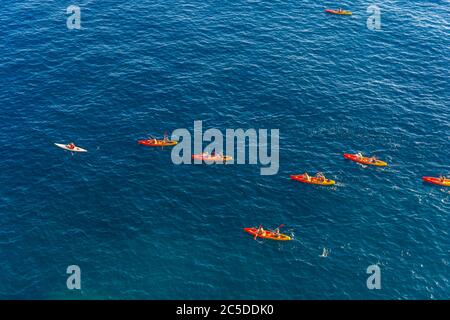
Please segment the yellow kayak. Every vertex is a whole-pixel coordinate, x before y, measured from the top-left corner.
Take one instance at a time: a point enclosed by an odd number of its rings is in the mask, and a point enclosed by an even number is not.
[[[371,158],[365,157],[360,158],[355,154],[344,154],[344,157],[349,160],[360,163],[366,165],[378,166],[381,167],[388,166],[388,163],[377,159],[373,162],[369,159]]]
[[[138,143],[142,145],[154,147],[175,146],[173,145],[175,145],[179,142],[171,140],[166,141],[164,140],[149,139],[145,139],[147,140],[139,140]]]
[[[206,154],[196,154],[192,155],[192,159],[196,159],[206,161],[224,161],[222,162],[231,161],[233,158],[230,156],[222,155],[218,155],[214,156],[209,154],[204,153]]]
[[[315,177],[310,177],[309,181],[303,174],[301,175],[291,175],[291,179],[294,180],[304,183],[311,184],[327,186],[335,185],[336,182],[334,180],[328,179],[322,179]]]
[[[260,238],[273,240],[280,241],[288,241],[293,239],[289,236],[282,234],[280,234],[278,235],[271,231],[265,230],[264,230],[262,234],[258,234],[258,230],[255,228],[244,228],[244,231],[254,236],[256,236]]]
[[[352,12],[351,11],[341,10],[330,9],[326,9],[325,12],[333,14],[342,15],[352,15]]]
[[[423,181],[425,182],[434,184],[443,186],[450,187],[450,179],[441,178],[435,177],[430,177],[424,176],[426,177],[422,177]]]

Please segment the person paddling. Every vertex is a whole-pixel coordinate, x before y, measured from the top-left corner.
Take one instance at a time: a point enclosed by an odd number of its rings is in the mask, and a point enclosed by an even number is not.
[[[255,241],[258,236],[262,236],[264,237],[266,233],[262,226],[263,225],[260,225],[257,230],[255,234],[255,235],[254,239]]]
[[[279,238],[280,237],[281,237],[280,229],[283,225],[284,227],[284,224],[281,224],[279,227],[275,228],[274,232],[275,236]]]
[[[311,177],[309,176],[307,172],[306,171],[303,175],[304,177],[307,181],[311,181]]]
[[[320,181],[322,182],[326,181],[326,178],[323,173],[319,172],[318,172],[315,177]]]
[[[211,153],[211,158],[215,158],[213,159],[218,160],[220,159],[223,160],[224,158],[224,156],[220,153],[218,153],[215,151]]]
[[[374,156],[373,156],[369,158],[370,163],[376,163],[378,159]]]
[[[75,144],[72,142],[68,144],[67,147],[68,148],[72,150],[75,149],[76,145],[75,147]]]
[[[151,135],[149,135],[148,140],[149,142],[155,145],[158,143],[158,140],[154,137]]]

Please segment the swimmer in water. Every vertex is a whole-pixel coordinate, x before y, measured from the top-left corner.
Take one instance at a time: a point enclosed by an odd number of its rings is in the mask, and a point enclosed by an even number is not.
[[[322,254],[321,253],[320,257],[327,257],[329,252],[328,249],[327,250],[324,246]]]

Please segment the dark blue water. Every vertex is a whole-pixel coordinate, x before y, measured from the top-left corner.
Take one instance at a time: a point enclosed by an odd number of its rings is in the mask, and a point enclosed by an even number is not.
[[[382,30],[376,32],[366,27],[368,1],[227,1],[202,0],[65,1],[9,0],[0,3],[0,142],[3,151],[0,160],[0,298],[41,299],[117,298],[132,299],[216,299],[221,298],[272,299],[449,299],[450,189],[422,184],[421,175],[450,174],[449,45],[448,1],[380,1]],[[172,165],[169,149],[155,150],[135,144],[148,133],[159,134],[179,128],[192,129],[194,120],[203,120],[205,128],[280,129],[280,170],[276,176],[261,176],[258,165]],[[261,224],[269,228],[285,223],[284,232],[295,235],[294,242],[253,241],[241,228]],[[289,174],[322,171],[339,183],[330,189],[291,182]],[[359,151],[375,155],[391,163],[386,169],[365,168],[343,159],[342,153]],[[82,269],[82,291],[69,291],[66,287],[66,268],[73,263]],[[82,30],[66,29],[66,6],[73,4],[81,6]],[[381,267],[382,290],[368,290],[366,268],[375,263]],[[90,150],[87,154],[71,154],[52,145],[72,141]],[[351,18],[324,14],[324,8],[340,6],[355,12]],[[327,258],[319,257],[324,247],[330,251]]]

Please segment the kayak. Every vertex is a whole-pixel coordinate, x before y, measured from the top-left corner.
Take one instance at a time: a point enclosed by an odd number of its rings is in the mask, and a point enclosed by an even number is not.
[[[172,141],[156,140],[156,144],[154,139],[147,139],[145,140],[139,140],[138,143],[142,145],[155,147],[172,146],[176,145],[179,142],[175,141]]]
[[[82,148],[78,147],[76,147],[76,146],[72,149],[66,146],[68,145],[64,144],[55,143],[56,146],[63,149],[74,152],[86,152],[88,151]]]
[[[371,162],[368,157],[364,157],[360,158],[355,154],[344,154],[344,158],[356,162],[366,165],[380,166],[385,166],[389,165],[385,162],[380,160],[376,160],[375,162]]]
[[[260,235],[258,235],[258,238],[268,239],[280,241],[288,241],[293,239],[289,236],[282,234],[277,235],[273,232],[266,230],[264,230],[264,234]],[[257,228],[244,228],[244,231],[254,236],[255,236],[257,232]]]
[[[208,154],[194,154],[191,159],[195,159],[205,161],[228,161],[232,160],[232,157],[230,156],[212,156]]]
[[[443,181],[440,180],[442,179],[435,177],[429,177],[425,176],[421,178],[423,181],[429,183],[443,186],[447,186],[450,187],[450,179],[446,179]]]
[[[333,14],[342,15],[352,15],[352,12],[350,11],[343,10],[341,11],[333,9],[326,9],[325,12]]]
[[[290,175],[291,179],[294,180],[304,183],[311,184],[327,186],[335,185],[336,182],[334,180],[326,179],[323,182],[321,179],[314,177],[310,177],[310,180],[308,180],[303,176],[305,175]]]

